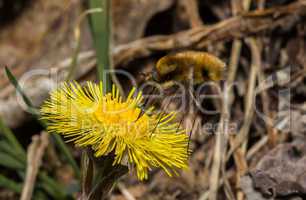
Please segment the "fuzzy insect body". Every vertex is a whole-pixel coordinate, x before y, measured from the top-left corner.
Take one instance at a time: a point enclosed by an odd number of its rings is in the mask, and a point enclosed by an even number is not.
[[[225,63],[217,57],[211,54],[205,52],[193,51],[185,51],[181,52],[167,55],[159,59],[154,70],[153,75],[154,80],[160,83],[165,83],[171,81],[176,81],[186,83],[193,81],[194,85],[200,84],[206,81],[217,81],[222,80],[225,69]]]

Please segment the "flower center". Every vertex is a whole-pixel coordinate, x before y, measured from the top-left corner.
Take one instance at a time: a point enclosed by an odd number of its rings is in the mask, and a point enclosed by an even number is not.
[[[100,105],[95,109],[94,113],[95,117],[105,130],[114,134],[118,136],[122,136],[129,135],[133,132],[134,138],[140,137],[147,133],[150,125],[150,119],[147,114],[143,114],[139,119],[140,112],[141,114],[141,109],[136,106],[131,106],[130,102],[119,102],[112,100]]]

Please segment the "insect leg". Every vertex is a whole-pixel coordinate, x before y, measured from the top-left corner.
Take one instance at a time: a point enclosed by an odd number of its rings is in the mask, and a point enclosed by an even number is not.
[[[162,112],[158,114],[158,121],[153,129],[152,134],[151,132],[151,136],[155,131],[157,128],[157,127],[161,120],[163,116],[163,113]],[[171,101],[169,101],[166,107],[168,107]]]
[[[189,149],[190,145],[191,137],[192,136],[194,127],[197,117],[195,116],[193,120],[191,130],[189,135],[187,149],[187,153],[189,153]]]
[[[176,130],[177,133],[183,121],[184,117],[181,117],[181,119]]]
[[[158,121],[155,126],[151,134],[152,135],[154,133],[157,128],[157,127],[161,120],[163,116],[163,113],[162,112],[158,114]],[[170,105],[171,101],[169,101],[166,106],[167,107]],[[176,89],[174,93],[177,91]]]
[[[189,153],[189,149],[190,145],[191,137],[193,133],[193,131],[197,117],[195,115],[192,123],[191,129],[188,140],[187,153]],[[200,103],[196,98],[194,94],[191,90],[191,88],[188,89],[190,95],[192,99],[192,101],[193,99],[196,105],[196,108],[198,108],[202,105]],[[191,87],[190,85],[189,87]]]
[[[147,98],[144,103],[142,107],[141,106],[141,111],[138,116],[136,120],[137,121],[142,115],[143,117],[143,115],[145,112],[147,105],[149,101],[149,98]],[[155,94],[154,93],[156,89],[154,86],[153,88],[150,92],[149,95]]]

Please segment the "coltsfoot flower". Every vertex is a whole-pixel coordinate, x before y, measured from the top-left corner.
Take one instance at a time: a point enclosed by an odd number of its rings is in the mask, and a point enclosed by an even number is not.
[[[102,82],[99,85],[89,82],[83,87],[74,81],[73,83],[65,83],[60,87],[52,92],[49,100],[44,103],[41,109],[42,119],[47,122],[49,132],[61,134],[80,147],[88,147],[92,148],[96,157],[114,155],[114,160],[113,165],[120,164],[124,164],[130,166],[135,166],[138,178],[141,180],[148,178],[148,171],[154,167],[160,167],[170,176],[177,174],[177,170],[187,168],[188,150],[188,137],[183,128],[176,128],[180,125],[174,122],[175,117],[175,113],[163,114],[154,114],[153,107],[149,109],[139,117],[141,110],[140,106],[143,99],[141,93],[135,96],[135,88],[131,91],[125,101],[119,94],[119,90],[113,85],[111,93],[104,94]]]

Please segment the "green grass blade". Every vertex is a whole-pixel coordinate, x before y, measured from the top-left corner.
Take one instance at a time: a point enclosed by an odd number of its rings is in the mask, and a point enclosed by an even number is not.
[[[78,57],[81,47],[81,36],[82,34],[81,25],[85,18],[86,19],[88,18],[86,17],[90,14],[97,12],[101,12],[101,9],[93,9],[91,10],[87,10],[85,11],[78,17],[77,24],[74,30],[74,34],[76,43],[76,47],[75,48],[72,56],[71,61],[69,68],[68,74],[66,78],[66,81],[72,80],[75,74],[78,64]]]
[[[16,78],[9,69],[8,67],[5,67],[5,71],[8,78],[11,83],[15,88],[16,90],[21,96],[23,100],[27,106],[28,110],[32,113],[36,113],[35,109],[31,101],[26,95],[23,91]]]
[[[25,165],[20,161],[6,153],[2,152],[0,152],[0,160],[1,160],[0,164],[1,166],[15,170],[23,170],[25,169]]]
[[[3,133],[5,137],[15,149],[22,158],[22,159],[26,158],[26,154],[25,151],[22,146],[17,139],[14,134],[9,127],[6,126],[1,117],[0,118],[0,132],[2,132]]]
[[[77,38],[76,45],[75,49],[74,50],[71,62],[69,68],[68,74],[66,78],[66,81],[68,81],[72,80],[75,74],[76,69],[78,64],[78,57],[80,50],[81,46],[81,42],[80,38]]]
[[[12,132],[3,122],[0,117],[0,131],[2,131],[7,139],[13,145],[15,149],[19,149],[19,153],[23,155],[23,157],[18,156],[19,159],[16,159],[6,154],[0,154],[0,160],[5,160],[6,162],[1,163],[5,163],[5,167],[13,168],[18,169],[25,169],[26,163],[26,153]],[[43,188],[49,191],[49,195],[63,199],[66,195],[64,190],[60,187],[56,181],[49,177],[44,173],[40,172],[38,176],[41,181],[43,185]],[[59,135],[52,135],[57,145],[64,155],[75,171],[76,175],[79,177],[80,172],[78,167],[67,147]],[[10,70],[6,66],[5,70],[8,77],[10,81],[13,85],[18,93],[21,95],[29,110],[34,109],[33,105],[31,101],[22,90],[17,80]],[[2,183],[6,183],[9,188],[17,192],[19,185],[13,184],[15,183],[11,181],[0,175],[0,187]],[[45,127],[47,126],[41,121],[39,122]],[[35,112],[37,118],[39,117],[39,113]],[[20,185],[20,192],[22,188],[22,185]]]
[[[78,179],[79,178],[81,177],[80,170],[80,169],[76,162],[71,154],[70,150],[68,148],[64,142],[60,135],[56,134],[51,134],[51,136],[57,146],[63,154],[69,164],[70,164],[74,171]],[[46,130],[47,126],[46,123],[42,120],[40,120],[39,122]]]
[[[70,152],[68,148],[65,144],[62,139],[59,135],[52,134],[52,138],[53,137],[56,144],[61,152],[62,152],[66,159],[73,168],[75,171],[76,176],[79,178],[80,176],[80,171],[78,166],[76,162]],[[22,95],[23,99],[28,107],[29,110],[33,111],[34,109],[33,105],[31,101],[23,91],[14,75],[11,72],[6,66],[5,69],[5,70],[8,77],[10,81],[13,85],[18,93],[21,95]],[[39,118],[39,113],[37,112],[31,112],[34,113],[37,118]],[[46,124],[44,122],[40,121],[41,124],[45,127],[46,127]],[[1,126],[1,121],[0,124]]]
[[[38,176],[42,183],[41,187],[51,196],[55,198],[53,199],[66,199],[67,194],[63,187],[58,183],[51,178],[44,172],[40,172]]]
[[[0,163],[0,165],[4,167],[13,169],[18,170],[19,176],[23,179],[25,175],[24,173],[26,173],[24,171],[26,167],[26,158],[25,156],[21,157],[15,150],[15,148],[12,148],[10,144],[3,140],[4,141],[0,141],[0,160],[5,159],[5,162]],[[39,176],[41,180],[41,184],[42,184],[44,189],[48,192],[49,195],[53,195],[54,198],[57,197],[58,190],[60,190],[59,186],[57,185],[55,180],[54,180],[50,177],[48,177],[44,174],[40,173]],[[7,180],[11,182],[7,183],[6,177],[0,177],[0,186],[1,188],[2,184],[8,185],[8,188],[11,189],[16,192],[16,185],[13,181]],[[61,193],[65,193],[62,190]]]
[[[18,160],[23,162],[24,163],[26,162],[26,158],[25,154],[21,154],[17,152],[15,148],[13,147],[12,146],[9,142],[5,140],[1,140],[0,143],[0,152],[2,152],[6,153],[11,156]]]
[[[0,187],[9,189],[19,194],[20,193],[21,193],[22,188],[22,184],[18,183],[15,182],[0,174]]]
[[[48,200],[47,194],[45,193],[41,190],[36,190],[33,195],[33,199],[38,200]]]
[[[111,91],[111,74],[109,73],[111,68],[110,51],[111,27],[110,0],[89,0],[89,5],[90,9],[94,9],[101,8],[102,12],[93,13],[90,17],[91,30],[92,32],[97,58],[97,63],[98,79],[103,82],[104,86],[104,92]]]
[[[11,145],[8,141],[4,140],[0,140],[0,152],[4,152],[9,154],[10,155],[16,156],[16,152],[14,148],[13,149]]]
[[[52,134],[52,136],[54,140],[58,147],[59,149],[60,147],[61,151],[65,156],[67,160],[67,162],[69,162],[71,166],[74,170],[75,173],[78,178],[80,178],[80,176],[81,176],[79,167],[75,161],[66,145],[62,139],[60,135],[54,134]]]

